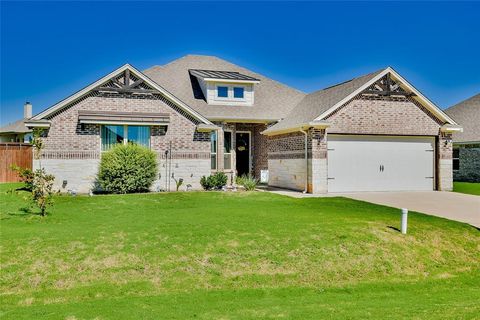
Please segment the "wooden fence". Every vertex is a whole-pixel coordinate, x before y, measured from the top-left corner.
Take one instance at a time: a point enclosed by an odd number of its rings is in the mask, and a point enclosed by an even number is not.
[[[16,165],[20,167],[25,168],[32,169],[33,162],[33,158],[32,145],[23,143],[0,143],[0,183],[9,182],[16,182],[20,181],[18,176],[11,168],[12,165]]]

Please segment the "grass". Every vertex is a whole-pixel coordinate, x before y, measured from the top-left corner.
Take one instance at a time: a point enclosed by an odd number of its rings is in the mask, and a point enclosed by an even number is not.
[[[255,319],[383,318],[400,319],[477,318],[480,311],[478,300],[480,293],[480,232],[469,225],[415,213],[409,215],[409,235],[402,235],[395,229],[399,223],[398,210],[343,198],[320,198],[294,199],[262,192],[244,193],[181,193],[83,197],[58,196],[50,215],[42,218],[29,209],[22,191],[14,191],[15,184],[0,185],[1,249],[0,314],[1,319]]]
[[[459,182],[458,182],[454,182],[453,185],[453,191],[456,192],[475,195],[480,195],[480,183]]]

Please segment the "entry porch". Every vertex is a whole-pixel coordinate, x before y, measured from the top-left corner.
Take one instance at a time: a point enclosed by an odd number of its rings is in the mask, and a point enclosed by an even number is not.
[[[236,176],[251,174],[255,177],[260,180],[262,171],[267,170],[268,168],[267,137],[260,133],[266,129],[266,124],[260,123],[221,122],[216,124],[219,128],[211,133],[211,165],[212,173],[219,172],[223,172],[229,177],[228,184],[233,184]]]

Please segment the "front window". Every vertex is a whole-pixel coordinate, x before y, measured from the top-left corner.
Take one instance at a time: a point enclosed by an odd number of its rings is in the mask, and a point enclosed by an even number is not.
[[[239,99],[243,99],[244,97],[244,88],[242,87],[235,87],[233,88],[234,98]]]
[[[107,125],[102,127],[102,150],[105,151],[110,149],[117,144],[123,144],[125,139],[124,130],[124,126]]]
[[[224,169],[229,170],[232,168],[232,133],[228,131],[225,131],[224,134]]]
[[[125,144],[129,143],[141,145],[146,147],[150,147],[150,127],[146,126],[138,126],[116,125],[106,125],[102,127],[102,152],[110,149],[117,144]]]
[[[214,170],[217,168],[216,163],[217,163],[216,158],[217,160],[217,135],[216,131],[213,131],[210,136],[211,144],[211,169]]]
[[[147,147],[151,146],[150,145],[150,127],[146,126],[129,126],[128,125],[127,130],[128,136],[127,134],[128,143],[138,144]]]
[[[459,148],[455,148],[454,150],[453,148],[453,170],[459,170],[460,166],[460,159],[459,154],[460,156],[460,150]]]
[[[217,89],[217,96],[221,98],[228,98],[228,87],[226,86],[218,86]]]

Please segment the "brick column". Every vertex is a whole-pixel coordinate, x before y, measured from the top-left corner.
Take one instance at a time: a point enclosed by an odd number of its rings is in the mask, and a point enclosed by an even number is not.
[[[452,141],[452,133],[442,132],[439,136],[437,147],[437,187],[439,191],[453,191],[453,165],[452,154],[453,150]]]
[[[309,129],[309,166],[308,192],[315,194],[324,193],[328,193],[327,176],[327,134],[325,129]]]

